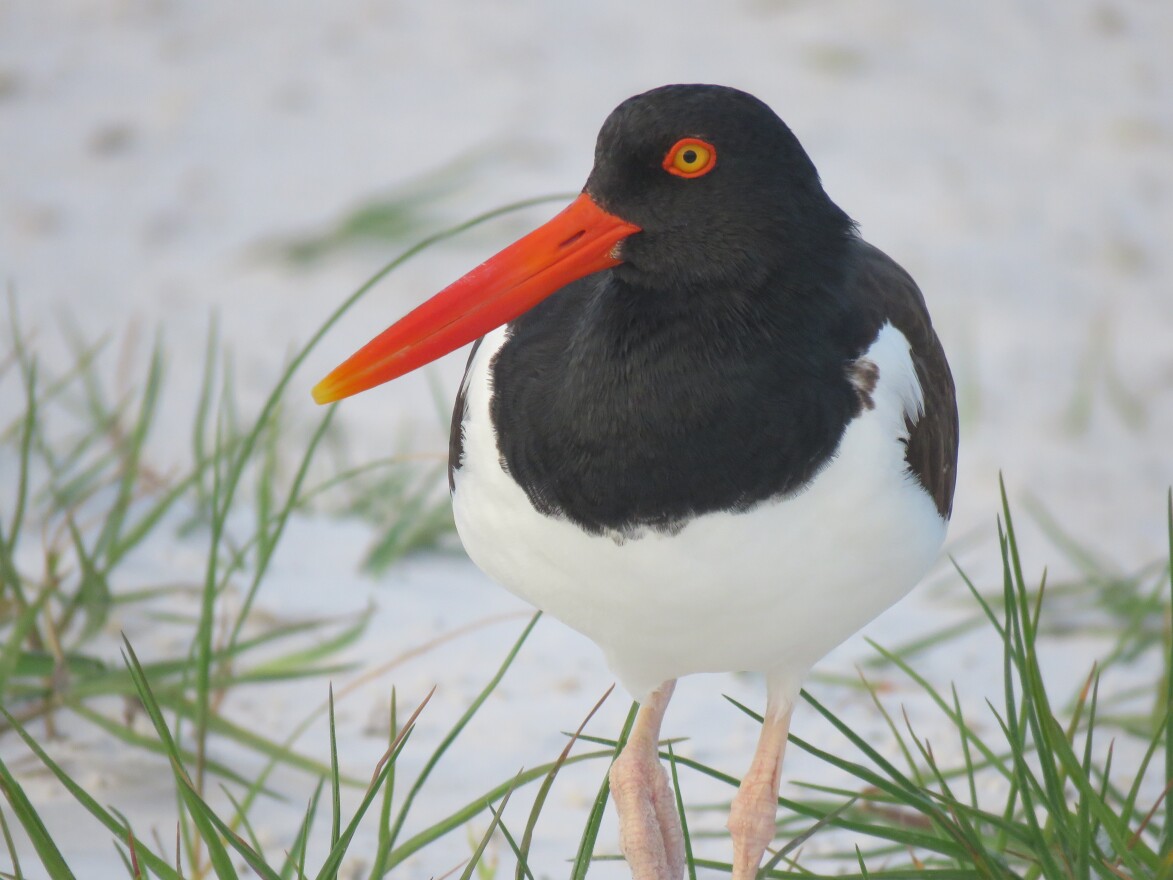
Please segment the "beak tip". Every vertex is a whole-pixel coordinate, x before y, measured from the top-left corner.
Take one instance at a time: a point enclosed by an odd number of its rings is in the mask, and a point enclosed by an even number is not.
[[[328,404],[336,401],[340,399],[340,395],[336,394],[336,389],[332,387],[333,383],[330,383],[328,379],[324,379],[315,385],[311,392],[313,400],[320,405]]]

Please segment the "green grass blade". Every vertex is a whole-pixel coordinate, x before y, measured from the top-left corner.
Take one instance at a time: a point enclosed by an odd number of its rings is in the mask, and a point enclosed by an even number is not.
[[[280,875],[283,880],[290,880],[294,875],[295,870],[299,879],[305,877],[305,858],[308,846],[308,840],[323,790],[325,783],[325,777],[319,780],[314,792],[307,805],[306,812],[299,826],[292,845],[284,862]],[[237,810],[238,815],[247,812],[239,806]]]
[[[857,855],[853,852],[854,864],[860,868],[859,872],[837,872],[832,875],[818,875],[803,870],[785,871],[772,870],[768,872],[761,872],[759,876],[765,878],[779,878],[779,880],[822,876],[839,880],[979,880],[980,875],[970,869],[942,868],[912,868],[869,871],[864,863],[862,852]],[[731,864],[704,859],[697,859],[697,866],[728,874],[731,869]]]
[[[533,873],[530,869],[526,858],[504,820],[500,818],[500,814],[490,806],[489,809],[498,820],[498,826],[518,863],[518,876],[531,880],[535,880]]]
[[[120,477],[117,487],[115,500],[109,509],[94,549],[95,558],[101,558],[103,571],[107,571],[119,562],[119,557],[114,553],[122,527],[132,502],[140,474],[140,464],[147,435],[154,420],[162,380],[163,366],[160,344],[157,340],[153,349],[137,417],[128,436],[120,443]]]
[[[106,569],[110,570],[130,552],[152,534],[162,521],[164,516],[182,499],[189,493],[197,481],[197,469],[162,493],[146,511],[131,525],[123,530],[109,551]]]
[[[53,760],[24,726],[5,709],[0,706],[0,713],[38,759],[58,780],[82,807],[118,839],[125,839],[130,832],[129,826],[124,822],[119,821],[113,814],[105,809]],[[162,859],[144,848],[140,847],[140,852],[149,867],[163,880],[178,880],[179,875]]]
[[[248,844],[254,851],[259,853],[263,851],[263,847],[252,825],[247,819],[247,815],[238,799],[230,792],[226,786],[221,785],[220,790],[233,806],[234,810],[234,818],[239,817],[241,826],[248,837]]]
[[[1165,779],[1173,780],[1173,722],[1169,719],[1173,710],[1173,618],[1171,616],[1166,655],[1165,688]],[[1173,861],[1173,799],[1165,798],[1165,819],[1160,849],[1162,861],[1168,867]],[[1170,614],[1173,615],[1173,488],[1169,488],[1167,495],[1167,507],[1166,511],[1169,546],[1169,558]]]
[[[381,861],[385,872],[390,871],[411,856],[447,834],[459,828],[487,809],[488,805],[501,798],[511,785],[515,784],[512,778],[470,801],[466,805],[402,842]],[[516,785],[525,785],[545,776],[553,766],[552,762],[523,771]],[[570,757],[563,764],[567,766],[590,760],[599,760],[614,755],[613,749],[594,751]]]
[[[415,710],[377,766],[367,790],[354,815],[340,835],[338,842],[334,845],[318,874],[315,880],[326,880],[337,875],[338,870],[362,819],[380,789],[385,783],[391,770],[414,729],[415,723],[435,692],[434,687]]]
[[[541,612],[535,612],[493,676],[454,725],[441,741],[421,770],[419,775],[408,792],[387,837],[389,847],[393,847],[405,822],[416,797],[422,789],[432,771],[449,748],[500,682],[511,665],[541,616]]]
[[[217,353],[219,349],[219,322],[214,313],[209,323],[203,370],[195,415],[193,420],[191,437],[192,459],[195,464],[194,469],[197,509],[204,510],[210,509],[210,491],[206,484],[208,467],[204,466],[210,461],[207,451],[207,434],[215,386]]]
[[[317,449],[331,424],[335,410],[331,408],[322,417],[305,450],[286,499],[277,515],[271,518],[266,514],[261,521],[261,529],[267,529],[271,520],[271,530],[261,549],[250,586],[246,593],[229,640],[229,646],[234,645],[239,638],[263,579],[267,572],[275,550],[282,536],[291,514],[300,500],[302,487]],[[276,456],[275,450],[270,456],[275,462]]]
[[[304,755],[265,737],[247,726],[233,722],[219,716],[213,716],[208,723],[207,731],[229,738],[238,745],[247,748],[275,761],[310,774],[316,778],[330,774],[329,764]],[[155,703],[174,712],[178,718],[193,718],[196,711],[194,703],[170,694],[156,694]],[[342,780],[349,786],[362,786],[362,782],[356,778],[343,775]],[[194,760],[200,760],[199,752],[176,751],[178,756],[192,755]],[[203,760],[208,771],[218,766],[204,756]]]
[[[904,758],[910,776],[917,786],[923,786],[924,781],[919,768],[902,734],[884,705],[879,698],[879,694],[865,675],[862,669],[856,668],[859,678],[871,698],[873,705],[885,722]]]
[[[573,747],[578,740],[586,726],[614,690],[615,685],[613,683],[595,704],[570,738],[539,788],[526,823],[519,853],[515,880],[523,880],[523,869],[528,873],[527,862],[535,828],[540,814],[557,773],[567,760]]]
[[[213,469],[211,500],[212,504],[211,537],[200,600],[198,624],[193,636],[191,654],[193,659],[192,668],[185,666],[185,677],[189,672],[194,675],[194,736],[197,759],[195,766],[197,791],[202,791],[210,711],[212,648],[215,602],[217,594],[220,546],[231,497],[224,502],[225,478],[219,466]],[[214,459],[218,462],[224,460],[225,442],[222,416],[218,416],[215,435]]]
[[[763,872],[768,875],[791,853],[804,844],[820,830],[834,822],[837,818],[845,813],[858,800],[858,796],[852,796],[833,811],[820,818],[814,823],[779,849],[760,869],[759,877]]]
[[[134,880],[141,880],[142,874],[137,862],[137,857],[132,847],[129,856],[119,841],[113,841],[113,845],[116,853],[119,857],[128,875]]]
[[[930,649],[949,645],[957,639],[980,627],[982,623],[982,615],[974,614],[964,619],[935,629],[922,636],[917,636],[897,645],[891,652],[905,659],[920,655]],[[878,658],[867,658],[863,664],[868,667],[875,667],[883,662]]]
[[[788,741],[820,760],[847,772],[867,785],[887,794],[894,802],[904,804],[923,814],[934,823],[936,827],[949,834],[949,838],[940,838],[903,829],[894,830],[880,827],[854,826],[855,830],[874,836],[893,836],[911,846],[919,847],[954,857],[963,857],[965,853],[965,841],[961,839],[949,819],[927,794],[884,758],[870,745],[806,691],[802,690],[802,697],[847,737],[852,744],[883,770],[883,775],[861,765],[848,761],[819,748],[792,733]],[[760,723],[761,716],[726,695],[727,700]],[[806,812],[808,808],[783,801],[784,806]],[[836,822],[836,827],[849,827],[845,824]],[[807,813],[818,818],[822,813]]]
[[[862,792],[831,786],[820,786],[809,783],[795,782],[798,786],[808,790],[830,794],[836,799],[834,803],[796,800],[780,796],[778,800],[785,821],[793,822],[804,816],[817,820],[835,811],[837,804],[845,798],[859,797],[863,808],[885,816],[894,807],[900,806],[901,802],[868,785]],[[888,850],[907,849],[924,849],[953,857],[960,857],[965,853],[949,841],[917,830],[904,822],[895,826],[855,820],[845,817],[836,817],[830,824],[839,829],[868,836],[893,844]],[[733,788],[739,787],[739,779],[704,764],[676,755],[678,765],[687,767]],[[660,760],[668,760],[667,752],[660,751]],[[816,751],[812,751],[815,757],[823,759]],[[859,815],[872,816],[860,810]],[[909,809],[908,815],[917,815]]]
[[[24,604],[21,598],[17,600],[17,613],[9,623],[11,627],[0,653],[0,694],[11,694],[10,681],[18,672],[20,666],[27,661],[31,653],[21,649],[21,645],[28,641],[34,644],[41,644],[41,639],[37,631],[37,619],[52,595],[51,590],[42,590],[32,604]],[[36,652],[36,656],[52,657],[46,652]],[[0,550],[0,554],[8,559],[6,550]]]
[[[1094,843],[1090,806],[1086,798],[1081,797],[1076,812],[1076,821],[1078,832],[1078,838],[1076,843],[1074,872],[1078,880],[1091,880],[1091,854]],[[1098,697],[1099,675],[1093,670],[1094,681],[1092,687],[1089,709],[1088,723],[1085,736],[1082,771],[1089,780],[1093,771],[1092,752],[1095,728],[1095,720]]]
[[[604,774],[590,812],[573,865],[573,869],[570,880],[584,880],[593,857],[594,849],[610,790],[609,771]],[[639,704],[633,702],[612,753],[612,762],[622,752],[638,714]]]
[[[1024,676],[1027,663],[1027,650],[1022,630],[1023,616],[1016,589],[1011,544],[1000,523],[998,532],[1003,568],[1003,602],[1005,615],[1003,665],[1005,712],[1004,728],[1014,756],[1013,766],[1018,782],[1017,792],[1022,801],[1023,812],[1035,843],[1035,851],[1048,878],[1064,876],[1046,844],[1043,829],[1039,823],[1032,790],[1043,796],[1044,792],[1026,761],[1028,727],[1021,726],[1014,676],[1015,668]],[[1008,510],[1004,484],[1002,484],[1003,510]],[[1028,712],[1028,695],[1023,695],[1023,713]],[[1001,723],[1002,719],[995,713]]]
[[[940,790],[939,796],[953,822],[950,830],[965,849],[981,876],[994,877],[1002,876],[1000,865],[990,858],[981,836],[970,820],[971,813],[954,795],[945,776],[940,770],[929,744],[920,740],[916,735],[906,713],[905,720],[910,736],[917,747],[923,759],[933,774]]]
[[[39,412],[37,394],[37,379],[35,361],[24,374],[25,410],[23,418],[20,422],[20,436],[18,456],[18,476],[10,531],[7,537],[0,531],[0,543],[5,545],[9,553],[16,547],[22,527],[29,493],[29,476],[33,438],[37,431]],[[13,314],[13,332],[18,333]],[[10,297],[10,312],[14,312],[13,302]],[[20,589],[18,584],[14,589]]]
[[[133,724],[128,725],[111,719],[83,703],[69,703],[69,708],[80,717],[98,727],[113,737],[132,747],[163,756],[170,755],[167,749],[158,739],[136,731]],[[209,769],[222,778],[241,785],[248,785],[248,780],[229,766],[218,761],[209,761]],[[179,749],[180,758],[185,761],[194,761],[194,753],[186,749]]]
[[[670,742],[668,748],[669,759],[668,764],[670,771],[673,791],[675,795],[676,806],[680,821],[685,851],[685,863],[688,874],[688,880],[696,880],[696,872],[691,837],[689,830],[677,769],[676,757]]]
[[[1141,787],[1147,776],[1148,770],[1157,749],[1164,742],[1165,728],[1170,719],[1166,716],[1158,726],[1156,731],[1153,735],[1136,771],[1133,783],[1124,796],[1118,808],[1121,817],[1126,824],[1131,822],[1137,811],[1137,800],[1141,792]],[[1107,800],[1110,792],[1116,801],[1120,802],[1121,798],[1114,790],[1110,782],[1106,769],[1103,774],[1104,778],[1102,799]]]
[[[472,875],[500,821],[501,815],[504,811],[513,792],[519,783],[523,770],[519,772],[505,793],[497,810],[491,810],[493,817],[487,829],[469,860],[459,880],[471,880]]]
[[[331,785],[331,805],[332,809],[331,844],[332,848],[337,845],[340,837],[341,817],[340,777],[339,770],[333,685],[329,689],[329,704],[328,719],[331,773],[329,777]],[[336,875],[329,880],[337,880]]]
[[[281,880],[280,875],[268,865],[261,854],[257,852],[225,823],[197,792],[191,778],[176,764],[175,771],[181,794],[192,818],[201,832],[201,839],[206,847],[218,880],[234,880],[238,877],[229,855],[221,840],[226,841],[244,860],[255,873],[264,880]]]
[[[124,654],[142,704],[158,735],[166,747],[179,795],[197,828],[219,880],[235,880],[237,875],[230,858],[218,834],[218,819],[206,805],[183,766],[181,754],[163,717],[161,708],[153,693],[131,644],[124,636],[123,641]],[[233,835],[228,839],[234,848],[247,847]]]
[[[1057,756],[1082,798],[1086,798],[1091,811],[1111,840],[1116,854],[1134,876],[1149,876],[1154,872],[1158,861],[1156,853],[1142,840],[1133,835],[1121,819],[1117,811],[1105,802],[1090,780],[1082,771],[1080,760],[1063,737],[1055,738]]]
[[[965,722],[961,714],[959,705],[951,706],[931,683],[902,658],[874,641],[867,639],[868,644],[921,688],[922,692],[926,694],[962,733],[965,750],[968,756],[969,743],[973,743],[981,753],[988,766],[993,767],[1007,779],[1011,779],[1012,773],[1002,758],[991,749]],[[973,796],[973,801],[976,806],[976,792]],[[955,702],[957,697],[955,688],[953,693]]]
[[[974,736],[969,725],[965,722],[961,707],[959,694],[955,685],[951,684],[951,691],[953,699],[953,711],[951,717],[954,721],[959,733],[965,765],[965,775],[968,786],[971,807],[976,810],[978,806],[977,784],[974,764],[970,745],[971,741],[979,744],[981,740]]]
[[[18,880],[23,880],[23,874],[13,838],[3,809],[0,809],[0,828],[13,870],[11,875]]]
[[[375,857],[368,877],[372,880],[382,877],[387,871],[385,860],[390,851],[387,838],[387,833],[390,827],[396,777],[394,765],[389,768],[383,791],[378,824],[378,835],[375,851]],[[398,733],[397,692],[393,686],[390,697],[389,716],[389,741],[393,743]]]
[[[836,764],[881,789],[907,800],[932,818],[943,819],[937,809],[914,782],[902,773],[865,740],[857,734],[844,722],[804,689],[800,692],[803,699],[828,721],[885,774],[886,778],[859,765],[837,760]],[[791,734],[790,740],[805,751],[830,759],[830,754]],[[762,717],[726,695],[726,700],[760,722]]]
[[[954,568],[972,596],[978,604],[987,620],[996,631],[1000,640],[1004,641],[1007,637],[1002,623],[987,600],[981,593],[970,577],[964,571],[956,560],[951,558],[950,560]]]
[[[96,555],[86,549],[84,540],[72,514],[67,514],[68,530],[72,540],[74,554],[80,569],[80,582],[67,604],[65,611],[57,625],[59,630],[65,630],[70,626],[74,613],[80,609],[85,619],[81,638],[87,639],[96,633],[106,621],[112,601],[112,593],[105,572],[101,569]]]
[[[52,880],[74,880],[74,876],[36,810],[5,763],[0,759],[0,791],[8,801],[13,812],[24,828],[38,855],[43,866]]]
[[[276,539],[269,531],[269,523],[272,513],[276,492],[275,483],[277,479],[278,461],[277,441],[282,431],[282,418],[284,409],[281,405],[274,409],[271,420],[265,427],[257,446],[255,468],[258,472],[254,488],[255,500],[253,506],[255,526],[254,532],[260,556],[263,557],[272,551],[276,544]],[[238,616],[242,618],[246,616],[243,612]]]

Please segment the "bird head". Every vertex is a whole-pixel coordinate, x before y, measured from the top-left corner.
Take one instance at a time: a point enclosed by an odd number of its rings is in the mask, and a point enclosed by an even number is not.
[[[317,403],[332,402],[376,386],[418,368],[516,318],[569,283],[597,271],[611,271],[633,287],[681,293],[691,288],[754,287],[780,270],[800,268],[826,251],[826,243],[844,238],[852,223],[824,193],[814,166],[792,132],[764,102],[733,88],[705,85],[669,85],[629,98],[610,114],[599,133],[592,170],[581,195],[557,216],[478,266],[379,335],[321,381],[312,392]]]

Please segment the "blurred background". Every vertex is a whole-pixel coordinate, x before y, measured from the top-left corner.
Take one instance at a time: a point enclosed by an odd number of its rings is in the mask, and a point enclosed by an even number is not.
[[[421,235],[511,200],[580,189],[590,167],[595,133],[609,109],[631,94],[674,80],[718,82],[750,90],[775,108],[805,143],[834,198],[859,222],[863,235],[908,267],[925,292],[961,388],[964,433],[955,535],[989,519],[998,469],[1017,493],[1032,492],[1080,536],[1122,560],[1159,549],[1161,489],[1173,479],[1173,272],[1173,7],[1122,0],[944,5],[927,0],[887,3],[748,0],[732,4],[514,3],[110,2],[0,4],[0,270],[26,322],[48,338],[62,317],[89,333],[164,335],[178,396],[187,364],[199,364],[209,315],[218,314],[245,393],[266,391],[286,358],[365,277]],[[408,308],[556,208],[508,220],[415,261],[369,295],[312,355],[305,385]],[[422,377],[412,377],[344,407],[354,441],[375,449],[408,419],[422,422],[421,444],[442,444],[443,432]],[[465,359],[458,353],[437,369],[452,389]]]
[[[906,267],[921,285],[955,371],[962,413],[960,474],[950,550],[964,562],[988,566],[1000,471],[1024,510],[1024,538],[1045,562],[1058,527],[1103,567],[1129,571],[1160,557],[1167,540],[1163,512],[1173,461],[1173,4],[1143,0],[946,4],[928,0],[756,0],[656,3],[388,2],[77,0],[35,3],[0,0],[0,280],[42,358],[67,357],[70,332],[92,339],[108,334],[132,364],[161,337],[168,364],[167,419],[149,440],[154,461],[183,456],[210,323],[216,315],[245,406],[262,401],[292,353],[363,280],[423,236],[513,200],[578,191],[590,169],[595,133],[610,109],[632,94],[669,82],[716,82],[752,91],[784,117],[811,154],[832,197],[859,223],[863,235]],[[312,352],[291,394],[310,414],[309,386],[390,321],[556,210],[555,202],[508,216],[422,254],[375,287]],[[432,369],[343,404],[339,417],[355,456],[383,454],[397,444],[442,453],[447,437],[445,403],[454,393],[465,358],[456,353]],[[326,563],[357,565],[357,549],[343,546]]]

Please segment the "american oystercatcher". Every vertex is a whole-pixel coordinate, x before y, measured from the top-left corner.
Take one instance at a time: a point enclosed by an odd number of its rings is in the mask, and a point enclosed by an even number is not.
[[[825,194],[814,166],[792,132],[763,102],[739,90],[709,85],[670,85],[627,99],[607,118],[597,140],[595,164],[581,195],[566,210],[439,293],[366,345],[313,389],[318,403],[335,401],[409,372],[475,339],[452,419],[449,472],[456,525],[471,559],[500,584],[597,642],[616,676],[642,705],[628,743],[609,771],[624,852],[636,880],[675,880],[684,874],[680,820],[657,749],[661,724],[676,678],[690,673],[746,670],[764,673],[768,699],[759,744],[731,808],[734,880],[752,879],[774,834],[780,770],[791,715],[803,678],[817,660],[906,593],[931,565],[944,539],[955,485],[957,414],[950,370],[917,285],[899,265],[858,237],[853,221]]]

